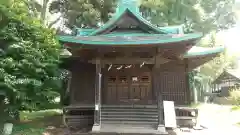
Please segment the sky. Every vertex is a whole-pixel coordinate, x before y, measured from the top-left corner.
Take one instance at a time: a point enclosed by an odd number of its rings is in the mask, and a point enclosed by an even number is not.
[[[235,54],[239,54],[240,57],[240,39],[239,41],[240,35],[239,37],[240,33],[240,22],[237,22],[236,26],[226,31],[218,33],[218,38],[222,39],[222,40],[224,44],[230,52],[234,53]]]
[[[218,35],[221,40],[222,38],[222,40],[224,44],[230,52],[234,53],[235,54],[240,56],[240,42],[239,38],[240,32],[240,20],[238,20],[235,27],[229,29],[229,30],[222,32],[221,31]],[[240,2],[240,0],[236,0],[236,2]],[[238,9],[239,10],[240,12],[240,9]],[[238,18],[240,18],[239,16]]]

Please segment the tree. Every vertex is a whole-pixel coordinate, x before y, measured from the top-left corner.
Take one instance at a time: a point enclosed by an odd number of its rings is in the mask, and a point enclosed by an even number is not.
[[[204,95],[205,92],[210,92],[210,88],[212,87],[212,83],[225,69],[234,68],[236,65],[236,56],[234,55],[230,55],[227,49],[226,50],[217,57],[216,57],[212,60],[206,63],[198,68],[197,72],[195,71],[189,73],[190,83],[192,90],[197,90],[197,93],[202,93],[199,95]],[[200,43],[199,44],[204,47],[212,47],[216,46],[220,44],[221,45],[218,41],[220,39],[216,38],[216,33],[212,32],[209,35],[202,39]]]
[[[26,3],[31,14],[35,17],[39,18],[42,22],[44,24],[49,28],[52,28],[54,24],[55,24],[61,20],[62,16],[63,15],[57,15],[57,17],[53,20],[49,19],[51,18],[51,14],[49,12],[49,7],[52,2],[55,2],[52,0],[26,0]]]
[[[33,17],[29,18],[30,15],[26,1],[20,0],[13,0],[6,3],[0,3],[0,44],[1,42],[0,51],[0,90],[5,90],[7,102],[6,100],[7,108],[8,112],[14,116],[17,116],[19,110],[36,110],[40,109],[45,108],[49,105],[56,96],[59,96],[60,82],[60,72],[58,66],[59,62],[60,46],[55,38],[55,34],[41,23],[41,21]]]
[[[216,30],[225,29],[231,27],[235,22],[235,17],[234,13],[232,9],[234,2],[233,0],[195,0],[197,1],[189,0],[158,0],[160,1],[154,0],[142,0],[142,3],[141,8],[143,13],[145,17],[149,18],[154,24],[161,26],[172,25],[185,24],[191,28],[193,30],[198,30],[196,31],[207,33],[213,31],[211,30]]]
[[[77,0],[56,0],[51,3],[50,9],[51,13],[54,13],[61,12],[66,20],[66,22],[67,26],[71,26],[69,27],[76,26],[81,28],[98,27],[99,22],[100,23],[105,22],[110,18],[112,12],[113,13],[114,12],[116,4],[116,0],[81,0],[75,1]]]
[[[234,3],[233,0],[139,0],[140,4],[140,9],[144,17],[151,21],[153,23],[159,26],[163,26],[185,24],[193,30],[201,31],[207,33],[213,30],[217,30],[229,28],[233,25],[235,21],[234,12],[232,11],[232,7]],[[114,11],[116,7],[116,0],[77,0],[79,1],[71,0],[57,0],[50,5],[50,11],[54,12],[61,12],[64,16],[68,25],[72,26],[74,25],[78,27],[97,27],[99,23],[106,22],[110,17]]]

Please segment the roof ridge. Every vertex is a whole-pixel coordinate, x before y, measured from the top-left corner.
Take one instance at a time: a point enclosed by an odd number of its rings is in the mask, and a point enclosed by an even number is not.
[[[139,8],[140,7],[136,4],[138,4],[138,0],[119,0],[117,8],[116,13],[122,10],[124,10],[128,9],[134,11],[136,13],[140,13]]]

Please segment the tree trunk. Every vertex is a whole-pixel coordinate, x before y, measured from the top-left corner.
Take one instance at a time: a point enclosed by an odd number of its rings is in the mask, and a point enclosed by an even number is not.
[[[16,121],[20,121],[20,111],[16,111],[15,114],[15,119]]]
[[[42,2],[43,6],[42,4],[41,17],[41,21],[42,19],[45,24],[46,19],[47,7],[49,0],[43,0],[43,4]]]
[[[51,22],[48,26],[48,28],[52,28],[54,24],[56,24],[60,19],[61,21],[62,15],[60,15],[57,19]]]
[[[0,96],[0,125],[4,124],[3,123],[3,120],[5,116],[4,113],[5,108],[4,107],[4,101],[3,103],[4,99],[3,96]],[[0,128],[1,129],[2,129],[1,125]]]

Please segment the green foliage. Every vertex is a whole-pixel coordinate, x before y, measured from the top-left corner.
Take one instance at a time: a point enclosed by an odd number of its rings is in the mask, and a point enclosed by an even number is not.
[[[220,54],[219,56],[215,58],[211,61],[202,66],[201,67],[201,71],[200,69],[201,74],[206,75],[204,76],[209,76],[209,81],[214,81],[224,70],[225,69],[230,68],[230,67],[234,62],[234,58],[232,57],[228,57],[226,53],[227,52]]]
[[[235,16],[233,10],[232,12],[232,7],[234,4],[234,0],[200,0],[202,1],[194,0],[142,0],[142,5],[141,5],[144,16],[149,18],[154,24],[161,25],[170,25],[185,24],[193,30],[196,30],[202,32],[207,33],[213,30],[225,29],[231,27],[235,22]]]
[[[20,123],[14,123],[14,126],[12,135],[35,135],[52,134],[47,131],[49,127],[49,126],[58,128],[61,124],[61,112],[58,110],[44,110],[29,113],[31,112],[21,112],[20,115]]]
[[[64,15],[67,20],[67,25],[71,27],[74,26],[81,27],[79,28],[86,27],[84,28],[91,27],[97,27],[99,23],[106,22],[109,18],[112,12],[113,13],[115,10],[116,0],[68,0],[57,0],[52,3],[49,10],[53,13],[60,12]]]
[[[192,83],[196,89],[200,92],[204,85],[205,88],[206,87],[203,92],[209,92],[210,86],[211,88],[211,83],[226,69],[232,68],[236,67],[236,57],[233,55],[231,55],[229,54],[227,48],[225,51],[210,61],[199,67],[199,71],[200,72],[196,73],[197,72],[191,73],[193,78],[194,77],[198,79],[195,81],[199,84],[196,85]],[[216,32],[214,31],[213,31],[210,33],[204,38],[199,42],[199,45],[203,47],[217,47],[219,44],[219,42],[216,36]],[[190,79],[192,80],[194,79]],[[189,81],[191,82],[193,81]],[[203,86],[200,86],[201,85]]]
[[[51,0],[25,0],[26,2],[26,4],[29,10],[29,14],[30,12],[32,16],[40,19],[43,24],[50,28],[60,20],[62,16],[61,15],[56,18],[55,20],[51,20],[50,17],[51,17],[49,11],[49,4],[53,1]]]
[[[232,89],[230,92],[230,98],[234,103],[236,105],[240,105],[240,89],[238,88],[234,88],[236,89]]]
[[[240,110],[240,106],[233,106],[231,109],[231,111],[236,111]]]
[[[24,111],[20,112],[20,121],[24,122],[25,121],[31,121],[46,118],[44,117],[49,117],[59,115],[63,114],[62,113],[62,111],[57,109],[51,109],[49,110],[43,110],[32,112]]]
[[[6,92],[7,98],[6,104],[8,105],[7,109],[11,112],[15,112],[18,110],[37,110],[41,108],[45,108],[49,103],[51,103],[56,96],[59,96],[60,82],[60,72],[58,66],[59,62],[60,46],[55,38],[55,34],[51,30],[46,28],[42,25],[41,21],[33,17],[30,18],[31,14],[29,13],[28,8],[24,0],[13,0],[9,3],[0,5],[0,14],[1,18],[0,23],[0,44],[1,42],[0,51],[0,90],[4,90]]]
[[[194,30],[201,31],[207,33],[213,30],[225,29],[231,27],[235,22],[235,17],[234,13],[232,9],[234,2],[233,0],[200,0],[202,1],[194,0],[139,0],[140,4],[140,10],[145,18],[149,20],[153,23],[159,26],[174,25],[185,24],[189,30]],[[57,0],[52,3],[50,7],[50,11],[54,12],[61,12],[65,17],[69,26],[86,27],[97,27],[99,23],[106,22],[114,11],[116,7],[117,0],[61,0]]]

